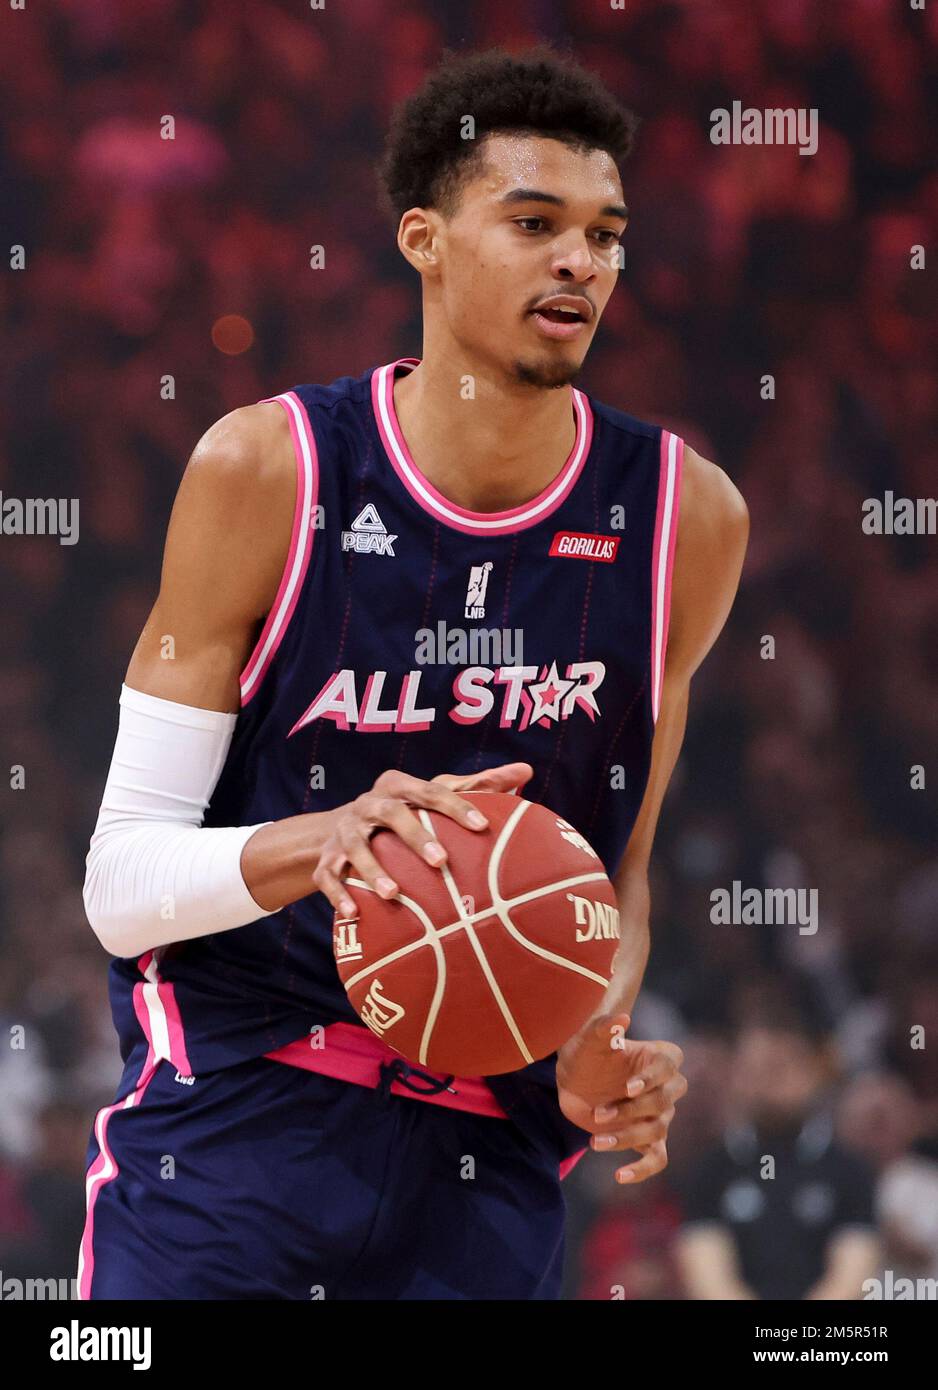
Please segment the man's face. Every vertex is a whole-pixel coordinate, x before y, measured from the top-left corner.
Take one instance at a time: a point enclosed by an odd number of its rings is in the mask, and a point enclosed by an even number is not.
[[[600,150],[579,152],[549,137],[498,134],[484,139],[484,171],[463,185],[454,217],[440,220],[439,273],[442,307],[451,336],[473,356],[502,367],[511,379],[547,389],[571,383],[581,367],[618,274],[618,244],[627,222],[620,180],[612,157]],[[579,318],[555,306],[536,313],[535,306],[558,296],[565,297]]]

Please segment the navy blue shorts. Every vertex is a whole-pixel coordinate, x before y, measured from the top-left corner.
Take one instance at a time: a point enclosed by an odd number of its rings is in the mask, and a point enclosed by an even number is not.
[[[187,1081],[166,1061],[158,1062],[143,1086],[99,1114],[89,1149],[88,1214],[79,1273],[81,1297],[95,1299],[558,1299],[561,1291],[565,1207],[555,1154],[535,1144],[510,1120],[478,1115],[340,1080],[262,1058]]]

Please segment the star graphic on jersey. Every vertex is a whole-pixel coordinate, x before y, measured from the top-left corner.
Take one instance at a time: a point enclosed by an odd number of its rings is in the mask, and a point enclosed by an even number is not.
[[[578,683],[574,680],[562,678],[558,673],[555,659],[540,681],[529,684],[524,692],[533,698],[528,723],[541,722],[546,726],[550,720],[560,721],[563,699]]]

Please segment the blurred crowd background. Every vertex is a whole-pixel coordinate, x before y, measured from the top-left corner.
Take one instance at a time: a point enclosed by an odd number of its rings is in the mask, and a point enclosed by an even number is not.
[[[630,0],[624,12],[601,0],[478,0],[469,6],[419,0],[230,4],[230,0],[60,1],[0,15],[0,163],[3,246],[24,245],[26,268],[0,276],[4,368],[0,382],[0,489],[6,496],[80,497],[80,543],[0,535],[0,766],[25,768],[26,788],[3,792],[0,971],[0,1053],[0,1268],[5,1276],[71,1276],[83,1217],[84,1152],[93,1111],[110,1099],[121,1068],[106,997],[106,959],[84,918],[79,888],[116,727],[119,681],[156,591],[164,528],[181,473],[198,436],[222,413],[303,381],[328,381],[420,350],[420,292],[376,200],[373,168],[390,113],[450,45],[522,47],[545,38],[566,44],[645,120],[624,184],[632,214],[623,272],[579,385],[600,399],[674,430],[730,472],[752,510],[752,540],[742,590],[726,632],[693,683],[688,738],[663,814],[653,872],[653,954],[632,1033],[681,1043],[691,1086],[673,1127],[668,1173],[633,1190],[612,1182],[617,1159],[588,1155],[569,1179],[568,1299],[678,1299],[719,1294],[719,1275],[690,1269],[688,1231],[722,1232],[738,1257],[740,1282],[759,1297],[798,1296],[823,1282],[837,1233],[875,1226],[882,1241],[873,1272],[938,1277],[938,578],[934,537],[864,534],[863,499],[935,495],[938,208],[938,3],[918,12],[902,0]],[[709,892],[732,883],[817,889],[819,930],[712,924]],[[819,151],[710,144],[710,110],[743,106],[818,108]],[[787,1182],[753,1184],[745,1153],[771,1133],[792,1157]],[[326,246],[326,270],[309,270],[311,244]],[[176,141],[159,139],[159,119],[175,116]],[[932,259],[912,270],[914,245]]]

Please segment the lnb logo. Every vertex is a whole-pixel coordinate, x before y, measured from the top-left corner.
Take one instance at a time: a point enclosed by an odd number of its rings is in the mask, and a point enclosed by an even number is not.
[[[152,1328],[81,1326],[78,1319],[73,1319],[68,1326],[53,1327],[50,1334],[50,1360],[58,1361],[130,1361],[134,1370],[149,1370],[151,1365]]]
[[[464,610],[466,618],[477,619],[485,617],[485,600],[489,576],[493,568],[493,562],[489,561],[479,565],[470,567]]]

